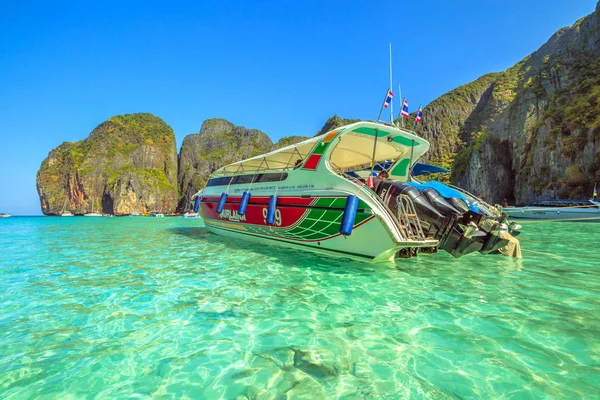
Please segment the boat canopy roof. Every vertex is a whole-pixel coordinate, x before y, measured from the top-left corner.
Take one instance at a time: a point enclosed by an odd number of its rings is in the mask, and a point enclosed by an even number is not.
[[[293,168],[297,160],[304,160],[315,146],[315,144],[321,141],[323,137],[319,136],[260,155],[225,166],[216,171],[214,175],[228,175],[234,173],[244,173],[276,171]]]
[[[305,161],[317,148],[321,144],[332,142],[331,148],[328,152],[329,156],[329,161],[333,166],[342,170],[360,169],[372,162],[374,157],[375,162],[392,161],[392,168],[402,160],[408,167],[410,157],[413,163],[429,149],[429,144],[426,140],[406,131],[391,126],[365,121],[344,126],[322,135],[254,157],[225,166],[216,171],[213,176],[261,172],[278,171],[294,168],[299,161]]]

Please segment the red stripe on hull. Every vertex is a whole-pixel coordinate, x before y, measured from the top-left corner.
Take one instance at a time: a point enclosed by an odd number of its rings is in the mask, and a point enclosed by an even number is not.
[[[226,204],[222,212],[217,214],[216,205],[211,202],[201,203],[201,214],[203,218],[221,221],[230,221],[242,224],[250,224],[268,226],[265,221],[267,210],[267,205],[248,204],[245,215],[238,215],[239,204]],[[299,221],[306,211],[305,207],[288,207],[278,204],[276,214],[275,226],[285,228],[291,227]]]
[[[312,197],[289,197],[278,197],[277,202],[278,207],[287,205],[296,206],[308,206],[316,198]],[[268,204],[270,198],[265,196],[255,197],[251,196],[248,204]],[[203,202],[218,203],[221,197],[211,196],[201,198]],[[236,204],[241,202],[241,196],[228,196],[227,203],[234,203]]]

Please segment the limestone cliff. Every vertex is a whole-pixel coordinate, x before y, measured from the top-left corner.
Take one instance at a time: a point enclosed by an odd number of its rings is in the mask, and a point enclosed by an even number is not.
[[[179,166],[178,181],[180,192],[180,198],[178,208],[182,212],[191,209],[191,196],[205,185],[211,173],[225,165],[273,150],[272,140],[264,133],[255,129],[248,129],[241,126],[236,126],[225,120],[216,118],[207,120],[203,123],[198,134],[192,134],[185,137],[179,155]]]
[[[314,136],[318,136],[326,133],[338,127],[350,124],[361,120],[357,119],[342,119],[336,114],[327,120],[324,125]]]
[[[429,160],[453,168],[451,181],[493,202],[499,202],[504,198],[519,204],[526,203],[534,198],[586,198],[590,196],[594,181],[600,181],[600,17],[600,2],[594,13],[577,21],[573,26],[561,29],[536,51],[503,73],[490,74],[440,97],[425,108],[422,131],[417,131],[432,142]]]
[[[65,142],[51,152],[42,163],[37,175],[36,181],[42,209],[44,215],[57,215],[64,211],[70,211],[75,214],[82,214],[94,211],[119,215],[125,215],[134,212],[148,212],[153,211],[174,212],[177,201],[177,156],[174,132],[164,121],[150,114],[143,113],[116,116],[109,119],[94,129],[87,139],[77,142]]]
[[[273,149],[274,150],[278,149],[294,144],[301,142],[310,138],[306,136],[287,136],[282,138],[278,141],[278,142],[274,144]]]

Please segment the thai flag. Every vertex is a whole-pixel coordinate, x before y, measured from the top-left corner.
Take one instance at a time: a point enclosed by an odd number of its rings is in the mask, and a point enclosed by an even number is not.
[[[409,118],[408,102],[406,98],[404,98],[402,107],[401,112],[401,116],[405,118]]]
[[[391,90],[388,90],[388,91],[384,104],[383,108],[388,108],[391,102],[394,95]]]
[[[417,123],[421,122],[422,118],[422,106],[419,106],[418,112],[417,112],[415,120],[415,123]]]

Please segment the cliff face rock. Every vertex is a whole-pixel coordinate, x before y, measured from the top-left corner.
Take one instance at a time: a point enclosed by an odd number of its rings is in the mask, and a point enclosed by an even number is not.
[[[75,214],[82,214],[94,211],[120,215],[125,215],[134,212],[148,212],[153,211],[174,212],[177,201],[177,156],[174,132],[164,121],[150,114],[128,114],[110,118],[93,130],[87,139],[74,143],[66,142],[50,152],[48,157],[42,163],[36,178],[37,187],[43,213],[47,215],[58,215],[65,211],[70,211]]]
[[[241,126],[236,126],[225,120],[216,118],[207,120],[203,123],[199,133],[185,136],[179,156],[179,165],[178,182],[181,196],[177,210],[186,211],[191,208],[191,196],[205,185],[211,173],[225,165],[273,150],[273,144],[270,138],[264,133],[255,129],[248,129]]]
[[[282,138],[276,143],[274,144],[273,149],[274,150],[278,149],[294,144],[301,142],[310,138],[306,136],[288,136]]]
[[[335,129],[335,128],[353,123],[360,121],[359,119],[342,119],[336,114],[327,120],[324,125],[314,136],[319,136],[328,132]]]
[[[432,148],[428,156],[430,161],[453,167],[451,181],[493,202],[499,202],[505,198],[512,202],[523,204],[535,198],[587,198],[591,193],[594,182],[600,180],[600,60],[600,2],[594,13],[577,21],[572,27],[561,29],[536,51],[505,72],[487,75],[440,97],[425,108],[422,131],[416,130],[431,142]]]

